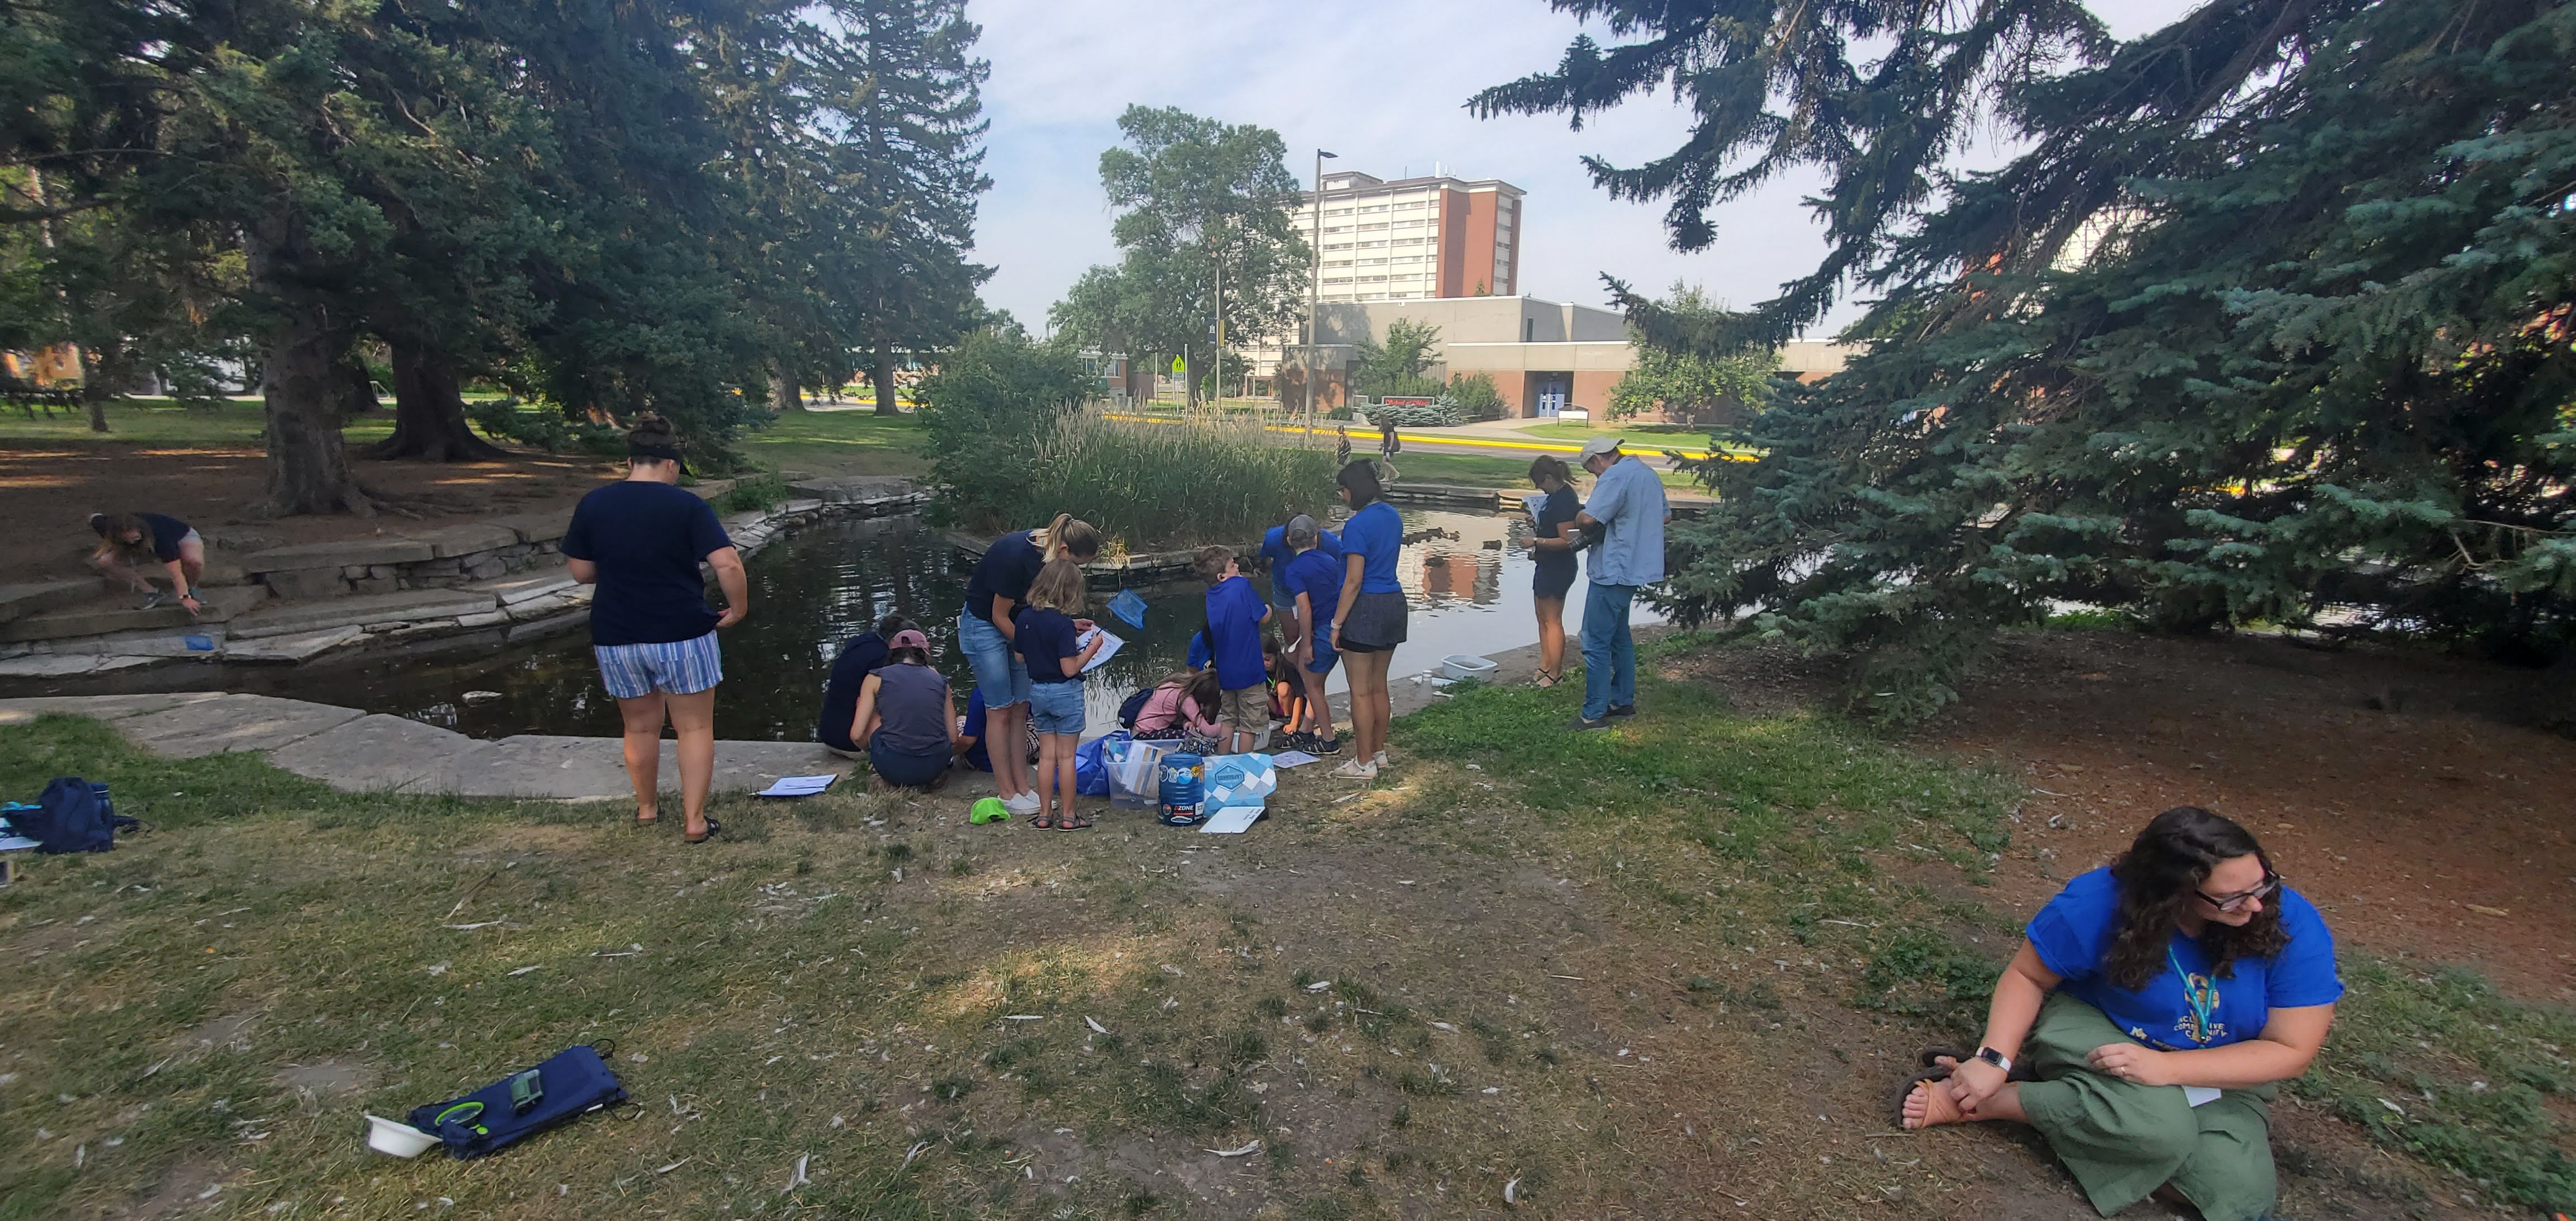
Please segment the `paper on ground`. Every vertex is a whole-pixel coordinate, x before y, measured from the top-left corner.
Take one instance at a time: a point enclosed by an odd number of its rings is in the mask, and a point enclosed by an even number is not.
[[[1088,673],[1106,664],[1124,645],[1123,639],[1095,626],[1090,632],[1082,634],[1076,642],[1078,648],[1088,648],[1092,638],[1096,636],[1102,638],[1101,647],[1088,664],[1084,666],[1084,673]]]
[[[40,841],[25,836],[11,836],[7,838],[0,838],[0,852],[23,850],[40,847]]]
[[[1273,765],[1282,768],[1291,768],[1321,761],[1318,756],[1302,751],[1287,751],[1272,756]]]
[[[817,795],[827,790],[837,779],[837,775],[783,776],[767,788],[755,795],[764,797],[799,797]]]
[[[2218,1088],[2186,1085],[2182,1087],[2188,1105],[2195,1108],[2217,1100],[2222,1096],[2222,1090]]]
[[[1203,834],[1237,834],[1246,830],[1263,814],[1263,807],[1256,805],[1223,807],[1207,816],[1200,829]]]

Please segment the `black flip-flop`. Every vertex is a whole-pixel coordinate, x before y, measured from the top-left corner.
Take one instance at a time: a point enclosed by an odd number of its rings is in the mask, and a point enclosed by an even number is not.
[[[702,843],[720,833],[722,829],[721,824],[712,817],[705,818],[706,828],[704,832],[694,836],[684,835],[684,842],[692,844]]]

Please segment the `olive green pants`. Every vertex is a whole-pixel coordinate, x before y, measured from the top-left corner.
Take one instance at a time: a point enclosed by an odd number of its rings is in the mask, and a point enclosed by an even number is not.
[[[2268,1104],[2278,1089],[2227,1090],[2216,1100],[2191,1108],[2180,1086],[2147,1086],[2110,1077],[2091,1070],[2086,1055],[2099,1046],[2132,1041],[2099,1010],[2062,993],[2049,996],[2022,1051],[2036,1079],[2018,1086],[2021,1107],[2084,1190],[2093,1205],[2105,1218],[2143,1199],[2169,1182],[2210,1221],[2254,1221],[2270,1207],[2276,1195],[2275,1169],[2268,1141]]]

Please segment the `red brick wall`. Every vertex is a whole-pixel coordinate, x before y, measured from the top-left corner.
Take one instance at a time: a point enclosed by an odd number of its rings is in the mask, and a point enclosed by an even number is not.
[[[1465,211],[1463,272],[1456,292],[1443,291],[1443,296],[1475,296],[1481,286],[1486,293],[1499,295],[1500,291],[1495,285],[1494,251],[1497,225],[1495,210],[1497,194],[1493,192],[1464,193],[1468,202]]]
[[[1611,391],[1625,374],[1613,371],[1575,371],[1571,377],[1569,405],[1589,409],[1594,420],[1604,419],[1611,399]]]
[[[1462,281],[1466,273],[1468,193],[1454,190],[1444,190],[1438,193],[1438,219],[1440,233],[1438,253],[1439,271],[1435,292],[1438,297],[1455,297],[1467,295],[1468,289]]]

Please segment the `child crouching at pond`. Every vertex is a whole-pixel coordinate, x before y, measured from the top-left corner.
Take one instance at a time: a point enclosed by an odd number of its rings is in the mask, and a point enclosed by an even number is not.
[[[1076,751],[1085,726],[1083,668],[1100,649],[1103,638],[1096,635],[1086,647],[1078,639],[1093,625],[1075,617],[1085,608],[1085,580],[1079,565],[1067,555],[1046,562],[1030,586],[1026,605],[1014,615],[1015,645],[1031,677],[1031,723],[1040,738],[1040,759],[1034,778],[1041,805],[1031,825],[1037,829],[1080,830],[1093,825],[1072,808],[1076,792]]]

